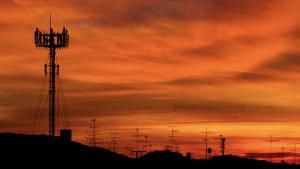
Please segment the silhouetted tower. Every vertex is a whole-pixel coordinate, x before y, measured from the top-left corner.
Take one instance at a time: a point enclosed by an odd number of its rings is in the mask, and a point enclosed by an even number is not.
[[[297,144],[294,144],[294,164],[298,165],[297,164]]]
[[[139,150],[139,145],[140,139],[139,141],[140,136],[139,133],[140,129],[137,128],[136,131],[136,150]]]
[[[222,135],[220,135],[220,143],[221,155],[224,156],[225,154],[225,142],[226,140],[224,136]]]
[[[281,147],[282,153],[282,163],[285,163],[285,147]]]
[[[209,150],[210,149],[211,150],[208,146],[208,134],[213,132],[207,130],[207,127],[204,133],[205,134],[204,138],[205,150],[205,159],[208,160],[209,158],[209,153],[210,155]]]
[[[208,133],[206,128],[205,137],[205,149],[206,155],[205,153],[206,157],[206,160],[208,160]]]
[[[132,148],[127,145],[125,147],[125,155],[127,156],[131,156],[131,154]]]
[[[136,149],[132,152],[135,153],[136,157],[137,158],[142,157],[144,152],[146,152],[144,150],[140,150],[139,143],[141,142],[140,138],[141,136],[139,132],[141,129],[137,128],[136,131],[136,136],[135,134],[136,140]]]
[[[293,150],[292,150],[294,153],[294,164],[298,164],[298,161],[297,156],[298,158],[297,151],[297,145],[299,145],[300,143],[291,143],[293,146]]]
[[[90,126],[90,130],[91,132],[89,133],[90,139],[89,137],[90,146],[95,147],[97,146],[97,143],[96,136],[97,138],[96,133],[96,119],[92,119],[91,122]]]
[[[59,66],[56,62],[56,50],[59,49],[63,49],[68,47],[69,45],[69,37],[68,30],[64,27],[62,31],[63,32],[55,32],[52,27],[51,22],[51,15],[50,17],[50,28],[49,32],[43,32],[36,28],[35,35],[35,43],[36,47],[41,48],[45,48],[49,49],[49,63],[45,65],[45,74],[50,76],[49,77],[49,135],[51,136],[55,136],[56,129],[55,124],[55,96],[56,90],[55,92],[56,77],[59,73]]]
[[[170,144],[169,147],[171,151],[177,151],[178,146],[177,148],[177,146],[175,136],[176,138],[175,133],[179,132],[176,130],[173,129],[175,128],[171,128],[171,135],[169,136],[169,140]]]
[[[143,148],[146,153],[148,150],[149,145],[148,144],[149,140],[148,139],[148,135],[143,136],[145,137],[145,142]]]
[[[117,139],[120,139],[121,138],[117,136],[117,133],[111,133],[112,136],[111,137],[112,151],[115,152],[116,152],[116,146],[118,143]]]
[[[272,134],[269,139],[270,140],[265,140],[270,142],[270,148],[269,159],[271,163],[272,161],[272,155],[273,143],[275,142],[279,142],[280,140],[273,139],[273,138]]]

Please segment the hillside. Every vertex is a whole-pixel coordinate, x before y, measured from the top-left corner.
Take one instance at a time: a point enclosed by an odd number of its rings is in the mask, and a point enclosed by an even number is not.
[[[3,162],[8,162],[14,164],[25,164],[24,161],[28,164],[34,164],[39,163],[57,165],[72,165],[77,164],[99,166],[109,166],[109,168],[178,168],[187,169],[191,168],[208,169],[219,169],[223,168],[230,169],[300,169],[300,166],[284,164],[274,164],[262,161],[246,159],[233,156],[215,157],[209,161],[188,159],[181,154],[169,151],[157,151],[149,153],[137,160],[117,154],[101,148],[94,148],[74,142],[70,142],[63,140],[58,137],[51,137],[44,135],[30,135],[8,134],[0,134],[0,160]]]
[[[47,161],[62,162],[67,162],[71,161],[76,162],[95,161],[107,161],[116,160],[120,161],[129,160],[129,158],[122,155],[117,154],[101,148],[94,148],[74,142],[70,142],[62,140],[58,137],[51,137],[44,135],[30,135],[8,134],[0,134],[0,152],[2,160],[17,160],[32,161],[30,160],[49,162]]]

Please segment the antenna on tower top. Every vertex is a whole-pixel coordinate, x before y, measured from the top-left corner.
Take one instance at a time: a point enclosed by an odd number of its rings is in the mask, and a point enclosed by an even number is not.
[[[50,12],[50,30],[52,27],[52,17]]]

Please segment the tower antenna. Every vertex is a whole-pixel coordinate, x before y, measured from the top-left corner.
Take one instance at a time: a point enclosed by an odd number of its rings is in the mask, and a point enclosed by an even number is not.
[[[52,27],[52,17],[50,13],[50,30]]]

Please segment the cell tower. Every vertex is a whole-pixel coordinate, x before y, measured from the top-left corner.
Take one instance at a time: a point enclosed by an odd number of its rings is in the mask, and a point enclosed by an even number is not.
[[[68,47],[69,45],[69,37],[68,30],[64,27],[62,31],[63,32],[55,32],[52,27],[51,22],[51,15],[50,17],[50,28],[49,32],[44,32],[40,31],[37,27],[34,34],[35,36],[35,43],[36,47],[41,48],[45,48],[49,49],[49,63],[45,65],[45,74],[50,76],[49,77],[49,135],[51,136],[55,136],[56,129],[55,120],[56,111],[55,110],[55,101],[56,77],[59,73],[59,66],[56,62],[56,50],[59,49],[63,49]]]

